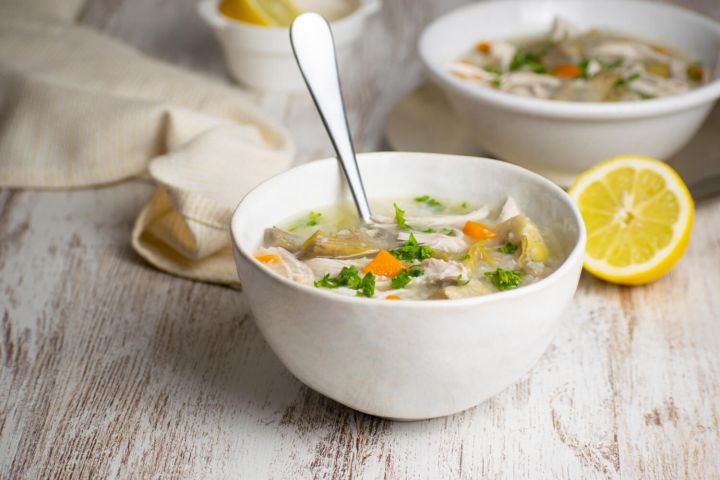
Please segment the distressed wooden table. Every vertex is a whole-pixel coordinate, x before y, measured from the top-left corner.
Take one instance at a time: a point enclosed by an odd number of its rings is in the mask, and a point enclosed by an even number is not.
[[[422,422],[398,423],[375,418],[345,408],[304,387],[286,371],[259,335],[242,294],[226,288],[179,279],[151,269],[130,251],[129,238],[132,221],[153,188],[139,179],[111,187],[71,192],[1,191],[0,202],[0,478],[452,478],[720,478],[720,197],[699,204],[691,243],[685,259],[666,277],[649,287],[625,288],[602,283],[585,274],[556,340],[532,371],[514,386],[476,408],[451,417]],[[420,28],[434,16],[460,2],[388,0],[380,17],[374,20],[356,51],[357,63],[343,72],[352,125],[360,151],[382,148],[382,121],[394,102],[422,80],[413,45]],[[81,19],[154,55],[225,81],[220,52],[209,31],[195,18],[193,1],[95,0],[84,9]],[[324,132],[306,96],[254,95],[260,104],[294,132],[302,161],[330,153]],[[720,4],[715,0],[697,0],[685,3],[720,20]]]

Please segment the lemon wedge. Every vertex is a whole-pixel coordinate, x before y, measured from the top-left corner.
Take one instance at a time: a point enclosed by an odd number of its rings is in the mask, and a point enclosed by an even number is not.
[[[220,5],[220,12],[226,16],[235,20],[262,26],[289,27],[295,17],[299,15],[300,11],[294,3],[290,0],[223,0]]]
[[[666,274],[681,257],[687,248],[694,216],[694,205],[688,189],[677,173],[668,165],[658,160],[643,156],[623,155],[602,162],[580,175],[568,192],[580,209],[587,231],[587,243],[584,267],[595,276],[614,283],[629,285],[647,284]]]

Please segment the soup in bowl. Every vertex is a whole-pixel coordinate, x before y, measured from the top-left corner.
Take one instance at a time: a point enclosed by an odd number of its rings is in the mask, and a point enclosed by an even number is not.
[[[658,2],[631,0],[547,0],[529,1],[505,0],[473,3],[443,15],[425,28],[419,41],[419,54],[430,79],[442,89],[453,109],[466,124],[469,132],[480,146],[500,158],[536,171],[564,186],[570,186],[577,175],[602,160],[623,154],[640,154],[666,160],[684,146],[699,129],[720,95],[720,24],[694,12]],[[456,68],[460,59],[468,60],[463,67]],[[546,39],[554,34],[558,40]]]
[[[347,246],[332,236],[358,234],[360,226],[348,206],[350,197],[336,159],[317,161],[290,170],[261,184],[244,198],[233,215],[231,230],[238,273],[260,332],[287,368],[306,385],[341,403],[372,415],[409,420],[447,415],[472,407],[515,382],[532,367],[551,341],[560,317],[575,293],[584,253],[585,233],[580,214],[565,193],[549,181],[520,167],[489,159],[432,154],[395,152],[364,154],[357,156],[369,198],[373,199],[375,225],[361,227],[381,230],[374,239],[389,244],[349,244],[360,251],[337,251]],[[401,264],[400,271],[366,269],[384,251]],[[303,264],[297,270],[277,268],[284,259]],[[371,273],[376,278],[373,293],[361,284]],[[484,247],[482,251],[467,253],[478,242]],[[447,239],[455,243],[457,250],[439,242]],[[341,262],[330,267],[311,263]],[[443,276],[442,268],[457,268]],[[317,242],[319,236],[334,240]],[[457,293],[472,289],[469,295]]]

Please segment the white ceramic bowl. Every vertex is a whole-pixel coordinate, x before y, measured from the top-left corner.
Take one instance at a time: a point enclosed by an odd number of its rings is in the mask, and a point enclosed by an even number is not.
[[[289,39],[288,28],[266,27],[258,26],[230,19],[221,14],[218,7],[221,0],[202,0],[197,6],[199,14],[212,28],[223,50],[229,72],[236,81],[258,90],[285,92],[303,92],[307,89],[294,58]],[[347,15],[330,22],[335,42],[339,63],[349,55],[353,43],[362,33],[366,19],[380,8],[380,0],[357,0],[357,8]],[[310,10],[331,16],[327,11],[331,10],[333,2],[318,0],[302,0],[303,10]]]
[[[261,242],[264,229],[295,214],[350,199],[335,158],[298,166],[261,184],[244,198],[233,215],[231,229],[238,273],[261,333],[287,368],[305,384],[335,400],[360,411],[384,417],[409,420],[447,415],[472,407],[517,381],[529,370],[549,345],[561,314],[572,298],[579,280],[585,244],[585,232],[579,212],[561,189],[539,175],[507,163],[482,158],[420,153],[379,153],[359,154],[360,167],[369,197],[399,197],[421,194],[480,202],[497,208],[511,194],[526,213],[537,222],[544,233],[551,229],[564,262],[553,274],[533,285],[486,296],[455,300],[395,301],[349,297],[291,282],[267,270],[252,257]]]
[[[494,1],[471,4],[440,17],[427,27],[418,42],[422,61],[431,79],[444,90],[453,108],[468,124],[473,135],[481,146],[501,158],[537,171],[565,186],[569,185],[577,174],[601,160],[620,154],[643,154],[665,160],[681,148],[699,128],[720,95],[720,72],[718,56],[720,52],[720,24],[687,10],[659,3],[629,0],[559,1]],[[626,33],[678,48],[701,60],[715,76],[712,82],[695,90],[676,96],[639,102],[603,103],[576,103],[527,98],[472,85],[447,73],[447,65],[469,51],[476,42],[483,39],[500,39],[537,34],[549,31],[554,16],[560,16],[586,29],[596,27]]]

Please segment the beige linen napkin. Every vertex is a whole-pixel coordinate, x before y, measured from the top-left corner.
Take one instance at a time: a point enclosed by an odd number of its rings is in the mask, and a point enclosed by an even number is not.
[[[91,29],[70,23],[74,13],[63,15],[59,8],[42,9],[42,4],[59,6],[51,0],[32,0],[25,9],[16,1],[0,4],[0,186],[54,188],[76,187],[106,184],[148,172],[158,183],[157,191],[139,217],[132,234],[132,244],[136,251],[154,266],[175,274],[206,281],[238,285],[229,246],[228,225],[232,209],[247,191],[262,180],[289,167],[292,159],[292,144],[286,131],[265,117],[240,92],[148,58],[133,49]],[[77,10],[78,1],[63,0],[68,9]]]

